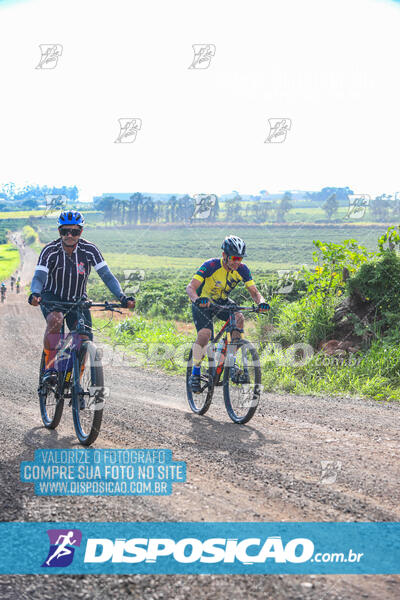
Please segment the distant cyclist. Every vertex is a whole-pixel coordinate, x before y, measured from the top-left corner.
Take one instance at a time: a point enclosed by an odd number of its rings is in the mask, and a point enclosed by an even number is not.
[[[246,244],[242,239],[236,236],[231,235],[226,237],[222,245],[222,258],[212,258],[203,263],[185,290],[192,302],[192,313],[197,332],[197,337],[193,350],[193,365],[192,374],[189,381],[193,392],[199,392],[201,388],[200,375],[200,365],[213,331],[213,319],[217,318],[227,321],[230,315],[228,311],[219,309],[211,305],[210,299],[220,305],[232,303],[228,296],[241,280],[247,288],[251,296],[258,306],[261,312],[266,312],[270,308],[254,283],[249,269],[242,261],[246,254]],[[232,333],[232,340],[239,339],[244,327],[244,318],[242,313],[236,311],[235,315],[237,328]]]
[[[14,283],[15,285],[16,280],[15,276],[12,275],[10,279],[10,283],[11,291],[13,291]]]
[[[117,279],[111,272],[99,249],[93,244],[80,238],[84,224],[84,218],[81,212],[64,210],[60,215],[58,221],[60,238],[46,245],[41,252],[31,285],[31,293],[28,299],[29,303],[36,307],[41,302],[74,301],[82,297],[87,298],[86,291],[88,277],[92,267],[96,271],[108,288],[119,300],[123,308],[134,308],[136,300],[132,297],[126,297]],[[45,369],[43,381],[52,383],[58,374],[54,364],[60,332],[63,322],[63,313],[67,314],[66,321],[70,330],[77,325],[77,314],[74,310],[56,311],[50,311],[48,307],[40,306],[47,323],[44,339]],[[85,330],[86,334],[81,336],[82,339],[93,339],[91,328],[92,323],[90,312],[87,308],[84,312]]]
[[[16,292],[17,294],[20,293],[21,279],[21,278],[19,275],[16,282]]]
[[[2,282],[0,288],[1,302],[5,302],[4,301],[6,294],[6,290],[7,290],[5,282]]]

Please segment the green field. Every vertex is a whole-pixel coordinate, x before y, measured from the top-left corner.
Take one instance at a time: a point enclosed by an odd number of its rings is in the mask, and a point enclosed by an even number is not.
[[[0,211],[0,220],[9,219],[27,219],[30,217],[44,217],[46,210],[45,208],[36,210],[16,211]],[[51,218],[55,219],[59,214],[60,210],[58,210],[51,213],[47,218]],[[88,211],[84,210],[85,214],[89,214],[94,213],[98,214],[97,211]]]
[[[146,271],[165,270],[167,275],[170,271],[177,272],[194,273],[201,265],[207,257],[188,257],[150,256],[148,255],[105,252],[104,256],[108,264],[112,270],[138,269],[142,269]],[[289,268],[292,263],[277,263],[248,260],[245,262],[253,272],[268,271],[274,271],[281,268]],[[220,255],[217,251],[216,255]]]
[[[123,268],[147,268],[143,266],[130,264],[131,257],[143,256],[142,261],[151,268],[153,260],[155,269],[163,266],[160,262],[169,262],[169,268],[177,269],[179,265],[170,259],[184,259],[181,264],[186,267],[195,267],[206,259],[221,255],[221,243],[226,235],[232,233],[246,240],[248,257],[246,261],[250,267],[262,267],[266,270],[312,262],[313,240],[321,240],[339,243],[346,239],[354,238],[369,249],[374,249],[378,237],[386,231],[386,225],[367,226],[349,226],[331,227],[314,225],[294,226],[256,226],[244,225],[230,226],[218,225],[214,226],[158,227],[125,228],[119,227],[93,227],[85,230],[84,237],[96,244],[107,257],[111,264]],[[42,242],[47,243],[57,238],[57,231],[54,225],[41,221],[39,234]]]
[[[27,219],[30,217],[38,217],[43,216],[44,212],[44,208],[40,210],[26,211],[16,211],[4,212],[0,212],[0,220],[9,219]]]
[[[19,264],[20,258],[18,250],[11,244],[2,244],[0,247],[0,281],[7,279],[17,268]]]

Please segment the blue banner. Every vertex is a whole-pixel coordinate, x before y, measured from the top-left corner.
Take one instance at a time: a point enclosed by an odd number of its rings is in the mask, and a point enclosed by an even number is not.
[[[81,523],[0,523],[0,574],[86,574],[128,573],[147,574],[272,574],[400,574],[400,523],[223,523],[219,522],[207,523],[192,522],[176,523],[143,522],[137,523],[101,522]]]

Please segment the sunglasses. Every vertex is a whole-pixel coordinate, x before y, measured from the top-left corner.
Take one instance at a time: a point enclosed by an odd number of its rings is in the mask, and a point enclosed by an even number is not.
[[[243,260],[243,257],[237,256],[228,256],[229,260],[235,261],[239,261],[239,262]]]
[[[66,236],[70,233],[73,237],[77,237],[81,233],[81,229],[62,228],[59,230],[61,236]]]

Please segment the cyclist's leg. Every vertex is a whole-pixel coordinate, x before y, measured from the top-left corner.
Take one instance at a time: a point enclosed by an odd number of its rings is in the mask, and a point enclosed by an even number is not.
[[[241,339],[241,335],[244,331],[244,317],[242,313],[240,312],[235,312],[234,314],[235,318],[236,326],[232,331],[232,341],[237,341]]]
[[[193,358],[194,366],[199,366],[205,354],[207,346],[211,337],[212,333],[211,329],[207,328],[203,328],[198,331],[196,340],[193,347]]]
[[[84,309],[82,312],[85,328],[85,333],[80,335],[81,339],[86,339],[93,340],[92,327],[92,323],[91,314],[89,309]],[[67,325],[70,330],[76,329],[78,322],[78,315],[76,310],[71,310],[66,316],[66,321]]]
[[[200,364],[206,352],[206,348],[213,333],[212,309],[202,309],[192,304],[192,313],[197,332],[197,337],[193,347],[193,365],[192,374],[200,376]]]
[[[234,312],[235,320],[235,326],[232,331],[231,336],[232,342],[231,351],[233,355],[233,363],[231,371],[231,378],[233,382],[239,384],[249,383],[249,376],[248,371],[246,365],[241,365],[241,369],[236,363],[236,355],[239,347],[236,343],[240,341],[241,338],[244,331],[244,318],[243,314],[239,312]]]
[[[76,349],[79,354],[83,341],[89,340],[93,341],[92,327],[92,323],[91,314],[89,309],[83,310],[83,315],[85,327],[85,334],[74,334],[73,342]],[[70,330],[76,329],[78,324],[76,311],[72,311],[66,315],[66,321],[67,325]],[[81,373],[82,375],[85,366],[84,362],[81,365]]]
[[[55,359],[57,352],[57,348],[60,338],[60,333],[63,322],[63,312],[53,311],[46,316],[47,325],[44,337],[45,368],[46,369],[55,369]]]
[[[63,314],[59,311],[52,311],[50,307],[40,303],[40,308],[47,324],[44,336],[45,370],[50,369],[55,369],[55,357],[57,352],[57,348],[60,338],[60,332],[63,322]],[[45,302],[54,302],[60,299],[51,292],[42,292],[42,300]]]

